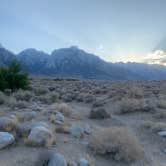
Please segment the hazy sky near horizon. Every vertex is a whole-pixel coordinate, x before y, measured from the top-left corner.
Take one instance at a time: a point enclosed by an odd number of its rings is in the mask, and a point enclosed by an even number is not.
[[[154,48],[166,50],[166,0],[0,0],[0,42],[3,46],[16,53],[17,53],[26,48],[34,48],[45,51],[50,53],[53,49],[64,47],[68,47],[72,45],[76,45],[90,52],[98,55],[102,58],[111,61],[139,61],[146,57],[150,53]],[[160,42],[163,48],[157,48]],[[164,58],[166,56],[164,51]]]

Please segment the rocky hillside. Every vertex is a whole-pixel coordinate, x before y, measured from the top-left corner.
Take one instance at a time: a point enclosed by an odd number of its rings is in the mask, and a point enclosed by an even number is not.
[[[64,48],[54,50],[50,55],[42,51],[39,51],[35,49],[28,49],[24,50],[17,55],[14,55],[13,53],[2,47],[0,47],[0,65],[6,65],[10,63],[13,59],[17,58],[20,63],[21,63],[24,70],[25,71],[35,75],[45,75],[49,76],[77,78],[81,79],[114,80],[166,80],[166,67],[158,65],[151,65],[140,63],[109,63],[94,55],[86,52],[76,47]]]

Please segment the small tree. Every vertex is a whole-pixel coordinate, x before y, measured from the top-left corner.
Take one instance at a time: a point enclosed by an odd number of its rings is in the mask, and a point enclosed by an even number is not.
[[[21,67],[19,63],[15,60],[14,61],[13,60],[9,66],[5,68],[5,67],[0,68],[0,90],[9,89],[15,90],[16,89],[26,89],[28,87],[29,83],[29,79],[27,74],[21,72]]]

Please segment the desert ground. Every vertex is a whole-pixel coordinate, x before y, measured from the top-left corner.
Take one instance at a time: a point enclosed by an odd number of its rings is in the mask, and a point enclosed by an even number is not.
[[[85,80],[63,79],[58,79],[38,77],[31,78],[31,84],[28,90],[19,90],[15,92],[8,90],[4,92],[0,92],[0,132],[8,133],[13,138],[6,142],[2,139],[0,133],[0,166],[66,166],[64,165],[73,166],[75,165],[86,166],[166,166],[166,81],[99,81]],[[58,162],[61,164],[53,164],[53,154],[61,154],[60,160],[65,160]]]

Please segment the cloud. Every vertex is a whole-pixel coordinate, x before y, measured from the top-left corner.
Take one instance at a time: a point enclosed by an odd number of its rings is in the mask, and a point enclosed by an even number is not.
[[[157,50],[149,54],[144,58],[144,62],[148,63],[149,64],[155,64],[166,65],[166,52],[163,50]]]
[[[97,49],[102,51],[104,48],[105,47],[101,44],[97,47],[99,48]]]

